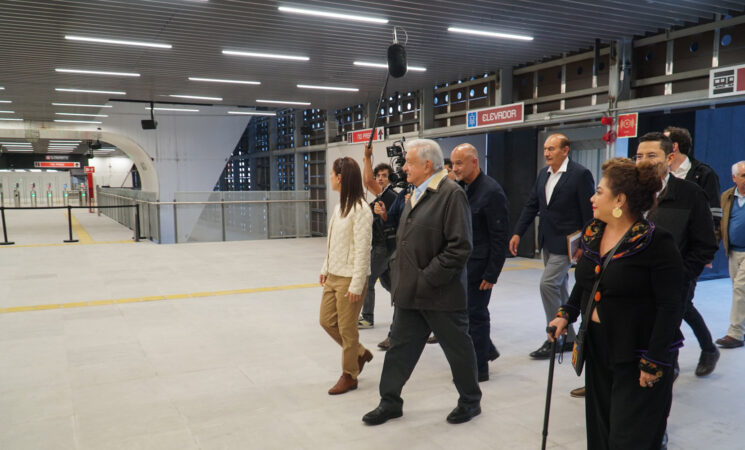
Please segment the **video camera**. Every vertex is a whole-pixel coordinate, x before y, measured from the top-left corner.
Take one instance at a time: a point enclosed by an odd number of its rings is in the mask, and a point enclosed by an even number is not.
[[[403,166],[405,163],[405,158],[406,152],[404,144],[405,137],[400,140],[394,141],[391,146],[386,147],[387,156],[390,158],[390,165],[393,169],[393,172],[389,174],[389,180],[392,186],[403,188],[407,188],[408,185],[407,180],[407,174],[403,170]]]

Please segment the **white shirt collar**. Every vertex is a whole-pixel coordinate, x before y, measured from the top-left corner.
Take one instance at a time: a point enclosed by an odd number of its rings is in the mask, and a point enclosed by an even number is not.
[[[684,155],[685,159],[679,166],[676,170],[670,172],[674,177],[681,179],[685,179],[686,176],[689,170],[691,169],[692,165],[689,158]]]
[[[567,171],[568,164],[569,160],[568,156],[564,161],[559,169],[556,173],[563,173]],[[550,175],[554,174],[553,170],[551,166],[550,167],[549,165],[548,170],[549,175]]]

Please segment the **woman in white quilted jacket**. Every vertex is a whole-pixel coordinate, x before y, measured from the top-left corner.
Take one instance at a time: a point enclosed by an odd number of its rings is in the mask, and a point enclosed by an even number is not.
[[[337,383],[328,391],[330,395],[338,395],[357,388],[357,378],[365,363],[373,358],[372,353],[360,344],[357,323],[367,289],[366,285],[370,272],[370,258],[373,216],[369,206],[365,201],[360,168],[356,161],[349,157],[335,159],[330,174],[331,189],[340,193],[340,201],[330,218],[327,242],[327,256],[322,269],[319,281],[324,286],[320,311],[320,324],[326,331],[342,348],[342,374]]]

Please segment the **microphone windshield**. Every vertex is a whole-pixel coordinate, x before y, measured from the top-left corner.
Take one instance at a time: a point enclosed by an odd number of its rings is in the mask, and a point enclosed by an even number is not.
[[[403,45],[396,43],[388,47],[387,54],[389,74],[395,78],[403,77],[407,72],[406,50]]]

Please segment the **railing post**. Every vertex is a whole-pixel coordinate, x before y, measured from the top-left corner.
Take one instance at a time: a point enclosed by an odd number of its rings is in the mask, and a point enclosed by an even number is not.
[[[226,241],[226,235],[225,214],[225,207],[224,198],[221,203],[221,214],[222,234],[222,241]]]
[[[135,242],[139,242],[140,238],[140,230],[139,209],[139,204],[135,203],[135,224],[134,228],[135,236]]]
[[[5,209],[4,205],[0,205],[0,215],[2,218],[3,236],[4,240],[0,245],[12,245],[15,243],[13,242],[9,242],[7,236],[7,231],[5,217]]]
[[[174,199],[173,209],[174,219],[174,242],[178,244],[178,236],[177,215],[177,209],[176,200]]]
[[[69,243],[79,242],[77,241],[79,240],[73,239],[71,220],[71,207],[69,204],[67,207],[68,221],[68,225],[69,239],[62,242]]]

